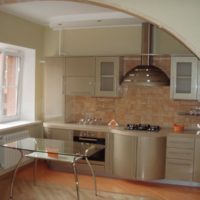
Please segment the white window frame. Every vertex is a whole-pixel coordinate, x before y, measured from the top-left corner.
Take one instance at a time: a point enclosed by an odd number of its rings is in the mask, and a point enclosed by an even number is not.
[[[20,70],[19,74],[18,72],[17,89],[17,96],[16,100],[17,102],[17,106],[16,115],[12,116],[3,116],[2,111],[3,113],[2,101],[3,103],[3,96],[1,92],[0,95],[0,122],[8,122],[15,121],[20,119],[21,101],[22,87],[23,63],[23,55],[21,51],[20,50],[10,49],[1,49],[0,47],[0,51],[3,55],[3,69],[2,74],[0,74],[1,75],[4,74],[5,66],[5,57],[9,55],[18,57],[19,60],[18,61],[19,67],[18,65],[18,70]],[[1,83],[0,83],[1,85],[3,84]]]

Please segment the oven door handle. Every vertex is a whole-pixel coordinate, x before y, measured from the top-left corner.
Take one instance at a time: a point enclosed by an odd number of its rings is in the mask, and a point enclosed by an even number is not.
[[[81,141],[86,141],[84,142],[90,141],[97,142],[98,140],[94,138],[91,138],[79,137],[80,142]]]

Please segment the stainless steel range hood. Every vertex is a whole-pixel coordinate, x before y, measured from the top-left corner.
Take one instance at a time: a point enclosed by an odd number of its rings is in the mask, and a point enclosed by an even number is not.
[[[142,44],[141,65],[139,65],[135,67],[127,73],[123,79],[122,83],[125,84],[139,85],[146,86],[168,86],[170,82],[168,77],[162,70],[155,66],[150,63],[152,63],[151,59],[152,59],[151,53],[152,55],[152,31],[153,25],[149,23],[143,23],[142,26]]]

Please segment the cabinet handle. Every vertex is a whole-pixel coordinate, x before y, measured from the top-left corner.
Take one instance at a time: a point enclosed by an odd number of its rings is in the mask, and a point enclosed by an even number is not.
[[[186,155],[189,156],[194,154],[191,152],[177,152],[173,151],[175,152],[171,151],[168,151],[167,154],[170,155],[176,156],[179,155]]]
[[[94,138],[89,138],[79,137],[80,142],[81,141],[86,141],[84,142],[89,141],[97,142],[98,140]]]
[[[169,161],[171,162],[167,162],[167,165],[171,164],[172,165],[186,166],[191,166],[193,164],[187,163],[181,163],[175,162]]]
[[[65,95],[65,91],[66,83],[66,77],[64,75],[62,78],[62,94]]]

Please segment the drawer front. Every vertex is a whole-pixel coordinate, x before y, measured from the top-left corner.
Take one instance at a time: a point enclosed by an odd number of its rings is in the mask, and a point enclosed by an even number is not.
[[[191,181],[192,180],[193,172],[193,162],[188,160],[183,160],[171,159],[167,159],[166,162],[166,174],[165,178],[168,179],[180,180],[184,180]]]
[[[195,148],[194,163],[194,169],[193,180],[199,182],[200,182],[200,136],[197,136],[196,139],[195,144]]]
[[[167,137],[167,147],[176,148],[190,149],[194,149],[194,138],[178,137]]]
[[[167,148],[166,157],[168,158],[183,159],[189,160],[193,161],[194,151],[192,149],[188,149],[172,148]]]

